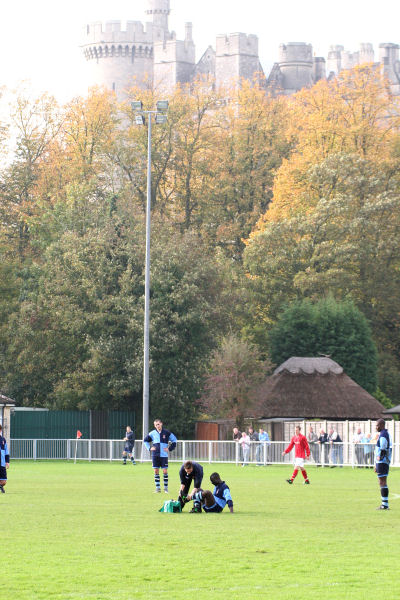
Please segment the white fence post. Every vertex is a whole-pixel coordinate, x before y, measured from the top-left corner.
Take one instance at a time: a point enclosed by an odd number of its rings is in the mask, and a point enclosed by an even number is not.
[[[209,459],[208,462],[211,463],[212,461],[212,442],[210,441],[209,440],[208,449],[209,454],[208,459]]]
[[[111,439],[109,442],[109,447],[110,463],[113,459],[113,442]]]
[[[89,439],[88,442],[88,459],[90,463],[92,459],[92,448],[91,446],[92,440]]]
[[[35,438],[33,441],[33,460],[36,461],[37,459],[37,441]]]
[[[184,441],[182,441],[182,462],[185,462],[186,458],[185,459],[186,455],[186,442]]]

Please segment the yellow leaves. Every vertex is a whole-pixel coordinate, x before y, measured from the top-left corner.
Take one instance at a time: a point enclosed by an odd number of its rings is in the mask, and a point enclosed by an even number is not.
[[[372,65],[365,64],[350,70],[344,71],[337,77],[329,81],[323,79],[310,89],[303,89],[288,100],[288,125],[286,131],[287,140],[294,145],[294,149],[289,159],[283,162],[274,182],[273,200],[266,214],[262,216],[256,226],[254,235],[263,230],[266,223],[274,222],[294,216],[299,212],[306,213],[312,211],[317,199],[313,197],[308,172],[312,166],[320,163],[333,154],[343,153],[354,154],[379,162],[390,159],[394,143],[397,138],[400,121],[399,100],[392,97],[388,83],[379,70]]]

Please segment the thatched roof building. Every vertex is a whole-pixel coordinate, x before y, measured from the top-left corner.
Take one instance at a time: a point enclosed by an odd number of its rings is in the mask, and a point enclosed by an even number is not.
[[[381,418],[385,409],[376,399],[344,373],[343,368],[338,364],[329,358],[306,358],[294,357],[281,364],[258,390],[259,413],[264,419],[285,418],[318,419],[331,420],[360,420]]]

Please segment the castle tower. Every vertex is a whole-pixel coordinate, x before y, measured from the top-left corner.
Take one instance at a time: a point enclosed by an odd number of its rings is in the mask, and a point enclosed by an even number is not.
[[[369,63],[374,63],[375,59],[374,54],[373,44],[371,43],[361,43],[360,46],[359,56],[359,60],[360,64]]]
[[[89,24],[85,28],[81,47],[86,58],[88,87],[95,85],[103,86],[116,92],[117,96],[120,100],[124,99],[126,89],[133,85],[139,85],[145,87],[152,83],[153,75],[153,37],[151,29],[145,31],[142,23],[135,21],[127,21],[126,29],[122,29],[121,21],[108,21],[104,28],[101,22]]]
[[[170,0],[146,0],[146,14],[152,17],[153,33],[154,41],[163,41],[167,39],[169,30],[168,19],[170,12]]]
[[[279,45],[279,59],[278,63],[282,77],[282,86],[285,94],[289,95],[305,87],[310,87],[313,83],[313,54],[311,44],[307,44],[302,42],[292,42]]]
[[[255,74],[259,73],[261,69],[258,53],[258,37],[255,35],[247,35],[243,33],[235,33],[228,35],[217,35],[216,46],[215,69],[216,87],[228,87],[242,78],[252,80]]]
[[[333,73],[336,75],[341,71],[342,67],[342,63],[341,56],[344,49],[343,45],[333,45],[335,46],[330,46],[328,54],[327,67],[328,74]]]
[[[193,79],[195,66],[195,47],[192,37],[192,23],[186,23],[185,28],[185,40],[176,40],[174,33],[171,40],[156,42],[154,45],[154,86],[160,89],[170,90],[178,83],[188,83]]]

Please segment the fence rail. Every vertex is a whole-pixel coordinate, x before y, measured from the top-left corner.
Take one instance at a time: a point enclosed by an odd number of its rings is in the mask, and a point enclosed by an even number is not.
[[[178,441],[176,449],[170,454],[170,462],[183,462],[189,459],[205,463],[231,463],[245,466],[249,465],[264,466],[275,464],[287,464],[293,461],[293,452],[284,456],[281,455],[287,446],[287,442],[251,442],[249,450],[243,450],[238,443],[231,441],[186,441]],[[12,439],[10,443],[10,452],[13,459],[22,460],[74,460],[97,461],[120,461],[125,443],[119,440],[57,439],[53,440],[43,439]],[[311,455],[309,463],[325,467],[332,466],[371,467],[374,463],[374,454],[375,444],[360,443],[356,444],[350,443],[318,444],[310,444]],[[150,454],[141,441],[136,441],[134,451],[136,460],[148,463],[151,459]],[[392,466],[400,467],[400,443],[395,443],[393,447]]]

